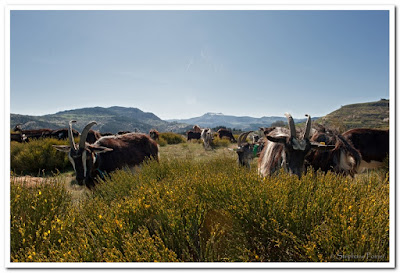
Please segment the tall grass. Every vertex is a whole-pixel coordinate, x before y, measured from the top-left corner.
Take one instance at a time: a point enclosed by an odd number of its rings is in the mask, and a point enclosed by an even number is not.
[[[306,261],[323,262],[366,261],[370,262],[389,261],[389,189],[388,176],[380,172],[372,172],[354,179],[335,175],[309,172],[300,179],[282,172],[269,178],[261,179],[256,172],[239,167],[235,159],[212,157],[208,160],[199,161],[193,158],[177,159],[163,157],[160,162],[147,162],[137,171],[122,170],[115,172],[77,203],[71,202],[71,194],[65,191],[62,183],[50,183],[25,190],[24,186],[12,180],[11,187],[11,261],[20,261],[119,262],[158,261],[211,262],[215,261],[232,262]]]

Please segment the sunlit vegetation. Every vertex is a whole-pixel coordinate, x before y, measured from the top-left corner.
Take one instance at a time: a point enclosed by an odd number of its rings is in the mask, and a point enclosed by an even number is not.
[[[251,170],[237,166],[235,153],[227,148],[235,146],[227,142],[211,151],[205,151],[200,143],[185,143],[160,147],[160,162],[150,161],[134,171],[128,170],[116,171],[90,191],[74,184],[70,177],[58,174],[39,183],[34,183],[11,175],[11,262],[257,262],[303,261],[318,262],[374,262],[389,261],[389,176],[385,169],[371,172],[351,178],[335,175],[309,172],[300,179],[282,172],[271,177],[262,179],[258,176],[254,161]]]

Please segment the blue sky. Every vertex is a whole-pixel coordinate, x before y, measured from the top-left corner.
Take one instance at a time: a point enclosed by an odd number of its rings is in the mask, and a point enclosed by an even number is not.
[[[97,106],[107,107],[114,106],[135,107],[147,112],[152,112],[163,119],[198,117],[208,111],[240,116],[281,116],[288,111],[295,117],[303,117],[305,113],[315,116],[323,116],[347,104],[377,100],[389,97],[389,11],[360,10],[268,11],[259,10],[247,11],[82,11],[26,11],[12,10],[10,23],[11,43],[10,91],[11,113],[36,115],[50,114],[64,110]]]

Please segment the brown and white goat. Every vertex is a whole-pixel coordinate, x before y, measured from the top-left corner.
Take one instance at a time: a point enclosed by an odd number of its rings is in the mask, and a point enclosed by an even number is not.
[[[149,132],[150,138],[156,141],[159,139],[159,132],[155,129],[151,129]]]
[[[86,143],[86,139],[90,129],[97,122],[92,122],[86,125],[81,134],[79,145],[76,145],[72,136],[72,124],[76,121],[70,121],[69,126],[69,145],[52,145],[58,150],[68,153],[68,157],[75,171],[78,184],[83,185],[83,182],[89,189],[94,186],[98,176],[102,177],[106,174],[124,167],[133,167],[142,163],[145,159],[150,158],[158,160],[158,147],[156,142],[144,134],[136,133],[131,133],[120,135],[105,136],[100,138],[93,144]]]
[[[202,129],[201,136],[202,142],[203,140],[203,145],[205,149],[206,150],[210,150],[212,149],[213,133],[211,129],[209,128],[204,128],[206,129]]]
[[[325,129],[322,125],[318,128],[311,138],[312,141],[334,146],[333,149],[324,151],[318,150],[311,151],[306,157],[306,166],[312,166],[314,170],[321,170],[325,172],[330,171],[346,175],[354,176],[359,171],[357,170],[361,160],[361,154],[353,147],[351,143],[338,133],[334,131]]]
[[[352,144],[353,147],[360,152],[361,156],[361,162],[358,168],[358,172],[362,172],[366,169],[378,168],[382,166],[384,161],[389,154],[389,130],[368,129],[364,128],[358,128],[349,130],[343,133],[343,137]]]
[[[17,124],[14,128],[14,130],[17,134],[18,132],[20,133],[24,135],[25,135],[25,141],[27,141],[27,142],[32,139],[36,139],[43,138],[51,137],[51,134],[53,130],[45,128],[41,129],[22,130],[21,125],[22,124]]]
[[[335,146],[326,145],[310,141],[309,137],[311,129],[311,116],[305,115],[308,117],[304,134],[300,137],[297,136],[293,118],[290,114],[285,114],[288,120],[289,130],[285,128],[279,127],[276,128],[266,136],[267,139],[263,150],[260,155],[258,163],[258,171],[260,175],[264,177],[270,175],[282,167],[286,171],[299,177],[301,177],[304,170],[304,164],[306,155],[313,149],[331,149]]]

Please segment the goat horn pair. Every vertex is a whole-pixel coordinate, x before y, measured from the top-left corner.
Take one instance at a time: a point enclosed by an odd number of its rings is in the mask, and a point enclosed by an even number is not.
[[[254,131],[247,131],[249,132],[245,132],[239,135],[238,140],[238,145],[239,147],[242,143],[246,142],[246,139],[248,135],[252,132]]]
[[[77,150],[74,140],[72,130],[72,123],[76,123],[76,121],[75,120],[71,120],[69,123],[68,134],[68,138],[70,143],[70,147],[75,151]]]
[[[289,113],[286,113],[285,116],[287,117],[289,126],[290,133],[290,137],[296,138],[296,131],[294,121],[292,117]],[[311,128],[311,116],[307,114],[305,116],[307,117],[306,126],[305,133],[304,131],[303,139],[308,139],[310,134]]]
[[[290,133],[290,137],[296,138],[296,131],[294,121],[292,117],[289,113],[285,113],[286,118],[287,116],[288,122]]]
[[[93,121],[86,125],[81,134],[79,145],[80,148],[85,147],[85,144],[88,133],[91,127],[97,123]],[[77,148],[74,141],[72,130],[72,123],[74,123],[77,121],[73,120],[69,122],[68,136],[70,143],[71,148],[75,150],[77,150]]]
[[[304,135],[303,134],[303,139],[308,139],[310,137],[311,127],[311,116],[307,114],[305,115],[307,118],[306,125],[306,129]]]

